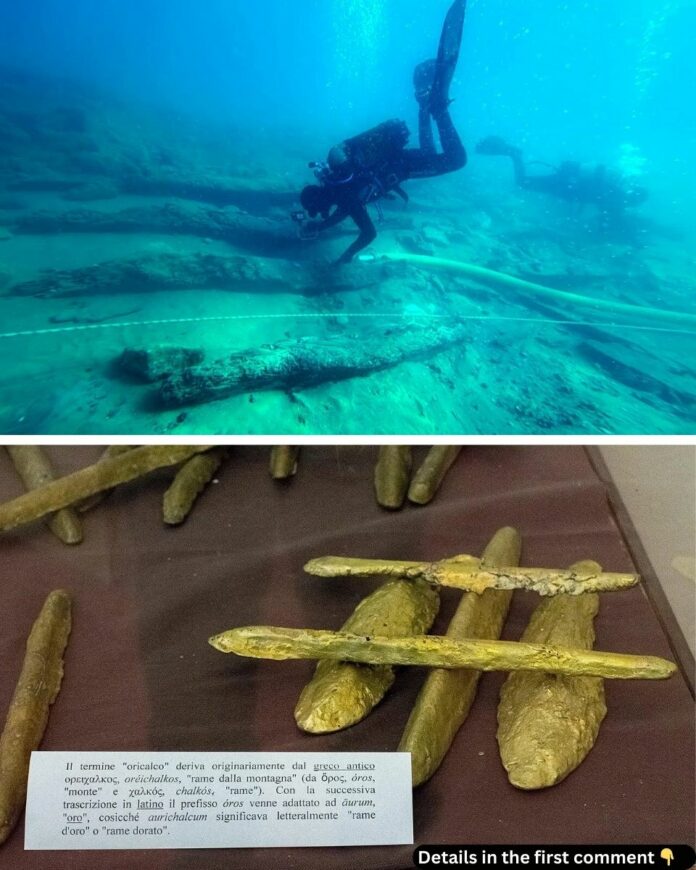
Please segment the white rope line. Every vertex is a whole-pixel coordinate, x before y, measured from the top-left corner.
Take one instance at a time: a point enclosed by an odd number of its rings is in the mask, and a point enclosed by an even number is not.
[[[5,339],[67,333],[91,330],[157,326],[163,325],[211,322],[261,320],[306,319],[327,319],[339,317],[350,319],[388,319],[397,320],[438,319],[459,322],[467,321],[524,323],[554,325],[585,326],[589,327],[627,329],[642,331],[691,335],[696,335],[696,331],[668,328],[615,323],[606,323],[599,321],[590,322],[541,318],[508,317],[484,315],[470,315],[432,314],[422,313],[407,315],[400,313],[346,313],[335,312],[228,315],[158,319],[138,321],[87,324],[0,333],[0,339]]]

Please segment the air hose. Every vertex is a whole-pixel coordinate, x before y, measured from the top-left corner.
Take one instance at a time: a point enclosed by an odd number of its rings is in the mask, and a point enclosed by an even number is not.
[[[570,292],[558,290],[511,276],[497,271],[458,260],[399,252],[394,252],[371,258],[362,258],[366,261],[383,262],[405,262],[424,267],[453,271],[465,275],[480,284],[493,288],[520,291],[588,308],[598,309],[623,314],[684,325],[696,325],[696,313],[684,312],[636,305],[600,298],[590,297]]]

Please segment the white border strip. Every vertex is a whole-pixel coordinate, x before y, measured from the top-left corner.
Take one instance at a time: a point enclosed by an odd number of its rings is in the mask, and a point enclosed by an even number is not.
[[[198,435],[157,436],[132,434],[134,435],[100,435],[80,436],[76,435],[0,436],[0,444],[17,444],[53,446],[105,446],[113,444],[150,444],[154,445],[197,444],[240,446],[272,446],[279,445],[322,446],[425,445],[500,446],[562,446],[566,445],[597,446],[611,445],[630,446],[668,445],[675,446],[696,446],[696,435],[667,435],[655,436],[633,435],[547,435],[543,436],[533,435],[520,436],[506,435],[415,435],[411,434],[393,435],[325,435],[319,436],[278,434],[264,435],[218,435],[207,437]]]

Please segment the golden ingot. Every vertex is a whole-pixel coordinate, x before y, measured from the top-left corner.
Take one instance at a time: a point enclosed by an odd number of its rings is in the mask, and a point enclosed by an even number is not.
[[[295,709],[295,717],[298,727],[310,733],[328,733],[348,727],[362,720],[382,699],[395,680],[393,668],[388,664],[365,665],[342,661],[328,660],[319,662],[312,680],[304,687]],[[384,584],[360,602],[343,627],[343,631],[363,636],[374,634],[400,636],[422,634],[430,629],[439,609],[439,593],[423,581],[410,582],[401,580],[394,580]]]
[[[410,665],[451,668],[472,668],[489,671],[530,670],[621,679],[666,679],[676,671],[676,665],[667,660],[650,656],[638,656],[504,641],[474,640],[453,641],[445,637],[433,636],[395,637],[363,636],[342,632],[260,626],[251,626],[228,630],[209,639],[211,645],[222,652],[251,657],[277,660],[296,659],[330,659],[368,664]]]
[[[430,563],[327,556],[311,560],[304,566],[304,570],[311,575],[325,578],[336,577],[368,578],[375,577],[397,577],[407,579],[422,579],[433,585],[450,587],[480,593],[488,589],[525,589],[546,596],[561,594],[577,595],[592,592],[616,591],[629,588],[637,584],[640,578],[634,574],[569,569],[523,568],[512,566],[488,566],[474,556],[466,556]]]
[[[475,697],[481,670],[432,668],[429,673],[417,698],[398,747],[398,751],[411,752],[413,787],[428,780],[440,765],[468,714]],[[511,591],[490,589],[479,595],[465,592],[447,630],[447,637],[452,640],[465,639],[498,639],[501,633],[513,594]],[[520,559],[521,537],[514,528],[504,528],[499,530],[487,546],[483,556],[483,564],[490,567],[499,564],[516,565]]]
[[[498,740],[501,758],[512,786],[528,790],[549,787],[561,781],[581,763],[596,741],[601,723],[606,713],[603,680],[598,677],[519,671],[509,675],[501,691],[498,713]],[[595,638],[593,622],[599,607],[599,595],[591,594],[577,597],[560,596],[542,601],[534,612],[522,637],[522,642],[550,644],[557,647],[591,649]],[[585,562],[572,567],[601,570],[597,563]]]

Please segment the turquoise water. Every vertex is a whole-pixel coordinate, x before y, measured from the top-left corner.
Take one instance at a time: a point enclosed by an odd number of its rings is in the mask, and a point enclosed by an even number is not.
[[[6,434],[692,434],[696,429],[695,183],[691,162],[696,143],[690,37],[696,25],[696,2],[533,3],[469,0],[462,53],[452,88],[452,117],[470,154],[466,169],[440,178],[407,181],[410,202],[385,201],[376,239],[363,259],[337,269],[332,264],[358,234],[350,221],[314,240],[301,241],[290,217],[303,186],[314,181],[309,160],[324,160],[331,146],[388,118],[404,118],[416,143],[418,123],[411,78],[414,65],[434,55],[449,1],[263,0],[256,5],[227,0],[102,0],[30,0],[21,6],[0,0],[0,432]],[[575,161],[590,175],[599,164],[629,188],[646,188],[647,201],[619,212],[516,186],[508,158],[476,153],[476,142],[493,134],[521,149],[532,174],[550,173],[564,161]],[[222,368],[248,372],[233,390],[199,389],[201,368],[214,381]],[[185,397],[162,388],[162,370],[191,386]],[[499,276],[476,275],[456,264],[481,267]],[[147,359],[147,371],[123,363],[126,358]]]

